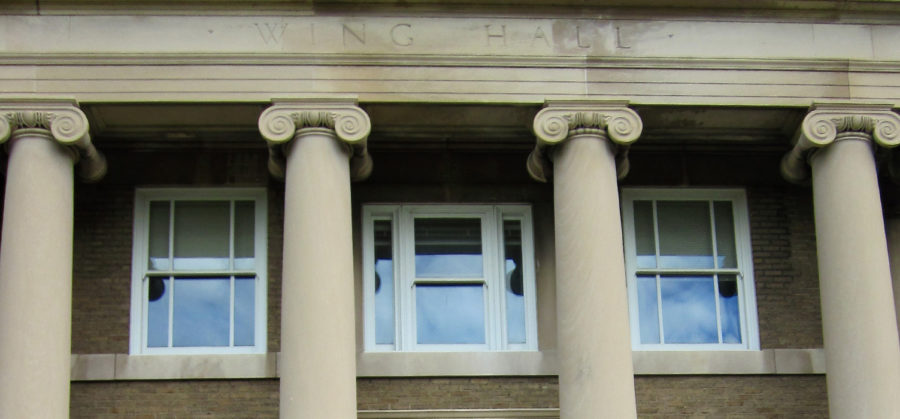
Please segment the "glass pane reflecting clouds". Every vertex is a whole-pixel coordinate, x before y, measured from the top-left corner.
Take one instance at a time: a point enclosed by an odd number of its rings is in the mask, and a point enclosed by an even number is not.
[[[709,202],[675,201],[657,201],[657,214],[660,255],[660,268],[713,268],[713,254],[709,207]]]
[[[719,291],[719,304],[721,316],[722,338],[723,343],[741,343],[741,331],[739,305],[739,294],[738,290],[737,279],[735,275],[719,275],[718,287]]]
[[[524,284],[524,274],[522,265],[521,226],[521,221],[515,220],[505,220],[503,223],[505,264],[504,268],[505,274],[506,294],[507,336],[507,342],[511,344],[525,344],[526,338]]]
[[[732,206],[731,202],[725,201],[716,201],[714,204],[714,212],[716,231],[716,240],[719,268],[737,268],[735,235]]]
[[[634,231],[636,251],[637,268],[656,268],[656,251],[655,236],[653,224],[653,209],[651,201],[634,201]]]
[[[679,277],[663,276],[660,285],[665,343],[718,343],[718,331],[716,317],[716,306],[714,286],[712,277]]]
[[[167,201],[154,201],[150,203],[149,235],[149,270],[167,270],[170,268],[169,259],[169,253],[170,203]]]
[[[254,277],[236,277],[234,284],[234,346],[254,346],[255,324],[255,290],[256,286]]]
[[[637,276],[637,286],[640,324],[640,338],[642,344],[660,344],[658,302],[657,295],[657,282],[655,276]]]
[[[175,284],[173,314],[173,346],[179,347],[190,346],[229,346],[229,330],[230,280],[226,278],[177,278]]]
[[[174,269],[181,270],[224,270],[229,268],[230,202],[198,202],[186,201],[175,203],[174,236]]]
[[[416,218],[414,223],[415,237],[415,273],[417,277],[483,277],[483,264],[481,234],[481,220],[476,218]]]
[[[253,270],[255,267],[254,250],[255,221],[255,203],[252,201],[237,201],[234,205],[234,269],[239,270]]]
[[[482,284],[470,285],[435,285],[416,285],[416,320],[417,340],[418,344],[485,344],[485,337],[484,289]]]
[[[168,347],[168,342],[169,318],[170,282],[168,278],[147,278],[148,284],[148,308],[147,347]]]
[[[392,222],[388,220],[376,220],[374,224],[375,282],[375,333],[376,344],[394,344],[394,279],[392,249]]]

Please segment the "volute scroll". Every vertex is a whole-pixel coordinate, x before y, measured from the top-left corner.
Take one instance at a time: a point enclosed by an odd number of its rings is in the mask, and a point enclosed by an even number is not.
[[[624,102],[603,103],[589,102],[550,102],[535,116],[533,127],[537,140],[535,148],[528,157],[527,168],[532,178],[541,182],[546,182],[552,173],[552,168],[549,148],[562,143],[573,135],[585,133],[593,133],[612,142],[617,147],[617,173],[620,179],[624,178],[628,171],[627,148],[639,138],[642,132],[643,126],[639,115]]]
[[[367,139],[371,129],[371,121],[367,114],[352,101],[330,101],[284,100],[274,101],[272,106],[263,111],[258,122],[260,133],[269,144],[270,156],[268,166],[271,175],[280,179],[284,179],[286,162],[282,146],[291,141],[298,131],[308,128],[319,128],[331,131],[337,139],[346,144],[351,150],[351,179],[360,180],[367,178],[372,170],[372,161],[367,149]]]
[[[47,137],[72,150],[77,164],[76,168],[80,177],[85,181],[90,182],[98,181],[106,174],[107,166],[104,155],[95,148],[91,141],[89,131],[89,123],[84,113],[78,108],[76,103],[71,101],[32,101],[28,100],[9,103],[0,103],[0,143],[6,142],[18,130],[41,130],[46,133]]]

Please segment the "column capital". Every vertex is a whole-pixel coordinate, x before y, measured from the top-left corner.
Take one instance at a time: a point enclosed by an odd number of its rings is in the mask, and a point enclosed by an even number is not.
[[[78,174],[84,180],[89,182],[98,181],[105,175],[107,168],[105,157],[92,144],[89,133],[89,124],[85,115],[74,101],[36,101],[26,100],[23,101],[0,102],[0,144],[5,143],[18,131],[27,130],[35,130],[44,131],[48,137],[67,147],[72,151],[78,165]]]
[[[367,138],[371,130],[371,123],[368,115],[351,100],[274,100],[273,105],[262,112],[258,124],[260,132],[269,145],[270,152],[269,169],[271,174],[280,179],[284,179],[285,167],[285,160],[282,146],[290,142],[300,130],[311,128],[330,130],[334,137],[348,145],[352,151],[351,156],[351,179],[356,180],[365,179],[372,171],[372,160],[367,151]]]
[[[582,134],[593,134],[611,141],[620,148],[617,157],[617,170],[619,179],[624,178],[628,171],[627,147],[638,139],[643,129],[642,120],[635,111],[627,107],[627,102],[564,101],[554,102],[548,101],[543,109],[536,114],[533,124],[533,129],[537,139],[536,147],[529,156],[527,164],[529,173],[535,180],[546,182],[552,170],[547,151],[548,147],[558,145],[575,135]]]
[[[833,144],[841,133],[858,133],[861,137],[870,139],[879,146],[890,148],[900,145],[900,116],[892,110],[891,105],[851,104],[813,104],[800,126],[795,137],[793,149],[784,156],[781,163],[781,171],[784,178],[793,183],[807,183],[810,176],[807,160],[812,151]]]

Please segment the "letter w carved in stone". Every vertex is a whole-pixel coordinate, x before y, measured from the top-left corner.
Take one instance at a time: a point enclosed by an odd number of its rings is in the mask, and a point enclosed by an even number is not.
[[[288,23],[254,23],[254,25],[257,29],[262,39],[267,45],[272,44],[279,44],[282,39]]]

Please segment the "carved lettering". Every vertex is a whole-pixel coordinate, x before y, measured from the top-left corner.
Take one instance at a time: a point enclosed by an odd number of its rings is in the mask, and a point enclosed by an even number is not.
[[[592,46],[588,43],[583,42],[580,30],[580,26],[575,25],[576,34],[577,44],[579,48],[589,48]]]
[[[343,32],[343,45],[347,47],[348,39],[348,34],[353,38],[355,38],[359,44],[364,45],[366,44],[366,28],[365,24],[360,24],[354,31],[354,28],[350,28],[347,24],[342,24]]]
[[[494,38],[498,38],[502,41],[502,45],[506,47],[506,25],[501,25],[499,32],[492,31],[492,25],[485,25],[487,46],[491,46],[491,40]]]
[[[536,41],[540,40],[539,39],[543,41],[548,48],[550,45],[549,41],[546,36],[542,28],[540,26],[536,28],[532,41],[531,46],[533,47]]]
[[[621,34],[620,29],[617,25],[616,30],[616,47],[622,49],[629,49],[632,47],[630,46],[626,46],[622,44]],[[670,39],[673,36],[669,35]]]
[[[413,45],[413,38],[411,32],[411,25],[406,23],[401,23],[393,26],[390,32],[392,42],[396,46],[400,46],[405,47]],[[402,32],[405,36],[401,35]]]
[[[254,25],[257,29],[259,34],[266,45],[273,44],[279,44],[282,39],[288,23],[254,23]]]

